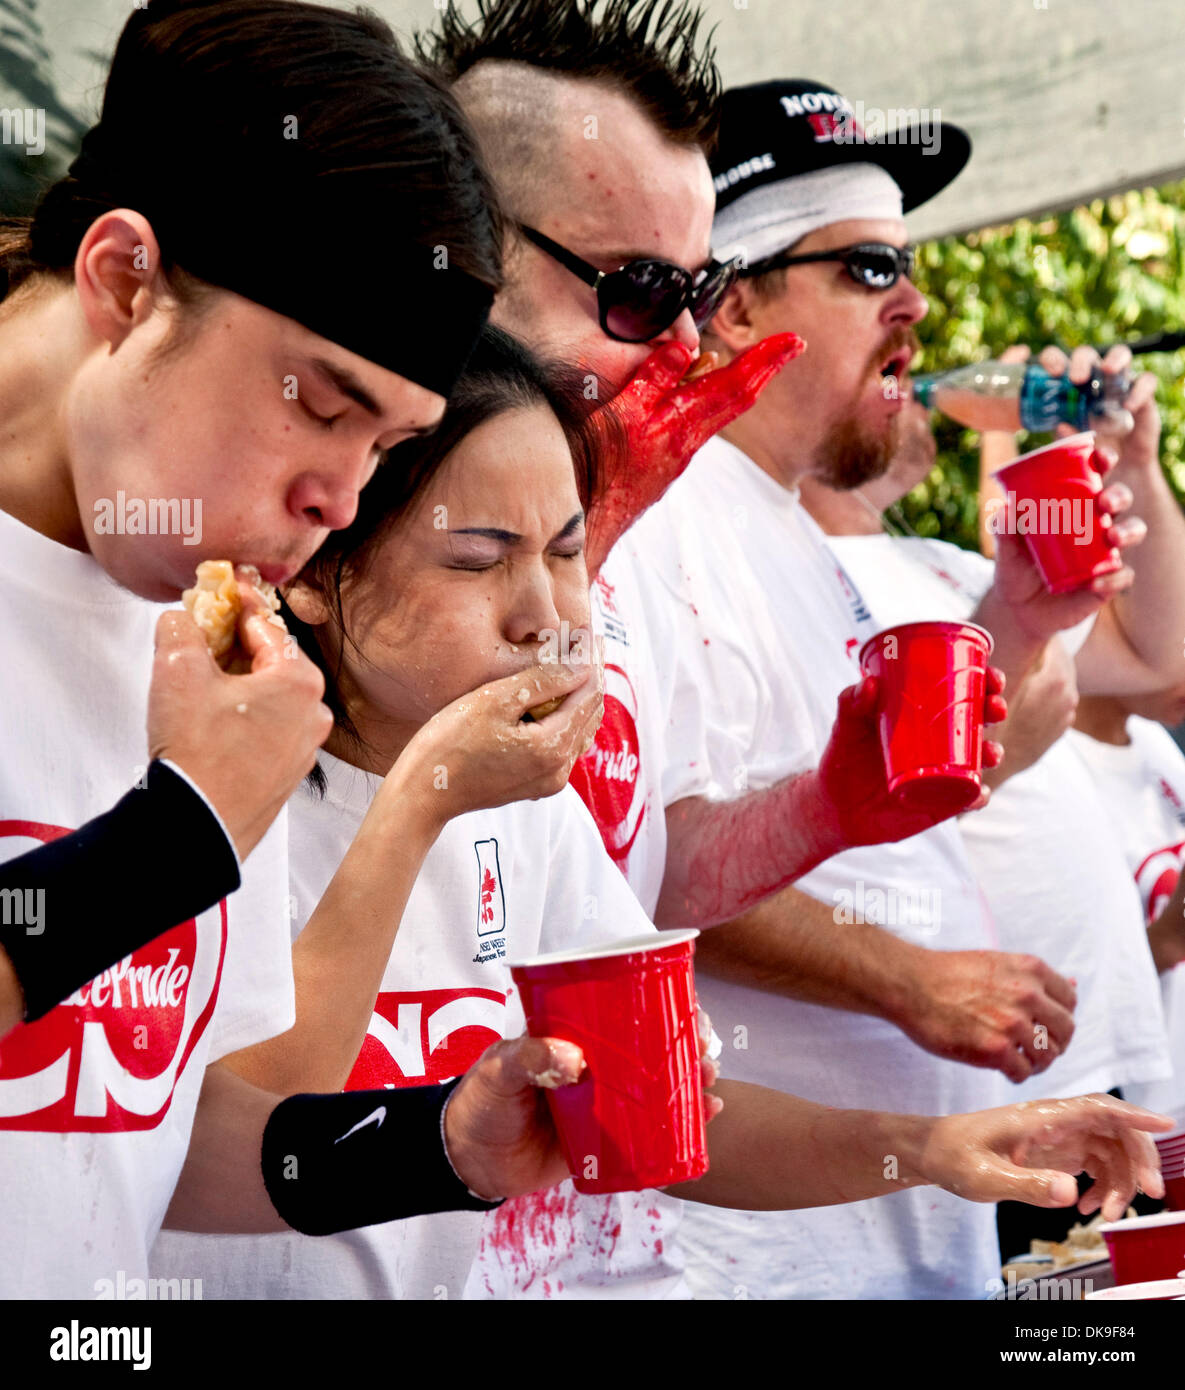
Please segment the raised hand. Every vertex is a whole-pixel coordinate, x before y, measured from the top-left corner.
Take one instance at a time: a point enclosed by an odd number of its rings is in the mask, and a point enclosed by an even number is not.
[[[396,762],[390,784],[399,786],[401,795],[411,794],[438,825],[464,812],[555,795],[566,785],[575,762],[592,744],[603,715],[603,664],[590,632],[578,628],[571,661],[542,664],[486,684],[445,706],[416,732]],[[523,720],[524,713],[558,699],[560,705],[537,720]]]
[[[721,368],[699,373],[692,365],[694,353],[683,343],[669,342],[656,349],[620,393],[593,417],[600,439],[601,486],[587,519],[586,558],[591,581],[614,544],[636,519],[663,495],[706,441],[753,405],[763,389],[784,365],[803,351],[806,344],[794,333],[781,333],[764,339]]]
[[[1042,1207],[1067,1207],[1076,1203],[1084,1215],[1100,1210],[1107,1221],[1120,1219],[1138,1190],[1156,1199],[1165,1195],[1158,1156],[1149,1134],[1172,1130],[1173,1120],[1100,1093],[1071,1099],[1034,1101],[970,1114],[943,1117],[935,1121],[921,1161],[930,1181],[963,1198],[981,1202],[1021,1201]],[[1076,1179],[1084,1171],[1095,1180],[1079,1200]]]
[[[945,816],[905,807],[889,793],[876,718],[878,680],[871,676],[840,693],[835,724],[815,776],[823,814],[831,822],[841,847],[894,842],[916,835],[962,810],[977,809],[987,804],[988,789],[968,807],[950,809]],[[1007,707],[1002,696],[1004,677],[997,667],[988,666],[985,692],[984,723],[999,723],[1007,717]],[[983,746],[983,768],[994,768],[1004,755],[1000,743],[985,739]]]
[[[317,750],[332,729],[332,715],[323,701],[324,677],[280,626],[270,623],[271,611],[249,585],[243,585],[243,609],[238,622],[238,640],[252,662],[249,674],[228,675],[217,667],[201,631],[185,611],[167,612],[158,622],[148,710],[149,757],[171,760],[193,780],[218,811],[235,842],[240,858],[245,859],[314,762]]]

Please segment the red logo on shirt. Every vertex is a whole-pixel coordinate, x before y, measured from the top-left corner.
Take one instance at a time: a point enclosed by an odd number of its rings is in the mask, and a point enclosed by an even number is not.
[[[1136,871],[1136,882],[1145,910],[1147,923],[1151,923],[1163,912],[1176,887],[1180,874],[1185,863],[1185,840],[1175,845],[1158,850],[1147,856]]]
[[[505,930],[505,905],[498,854],[498,844],[495,838],[475,842],[475,851],[478,863],[478,892],[477,933],[479,937],[501,935]]]
[[[177,1081],[214,1011],[227,939],[225,902],[149,942],[78,990],[45,1017],[18,1027],[0,1041],[0,1129],[63,1132],[113,1132],[156,1128],[170,1108]],[[0,822],[0,838],[25,839],[17,854],[70,833],[61,827],[17,821]],[[122,904],[96,904],[96,912],[121,911]],[[52,900],[47,904],[47,930],[52,930]],[[128,884],[128,901],[134,901],[136,884]]]
[[[476,988],[411,992],[380,992],[366,1037],[345,1088],[349,1090],[438,1083],[465,1072],[491,1044],[505,1035],[507,993]]]
[[[615,599],[615,587],[603,575],[599,574],[594,582],[594,586],[598,593],[600,605],[606,612],[612,615],[617,615],[617,610]]]
[[[570,782],[585,803],[597,825],[609,854],[623,871],[644,819],[645,808],[640,775],[640,747],[636,724],[637,699],[628,675],[620,666],[607,664],[605,668],[604,716],[593,747],[574,767]]]
[[[1181,801],[1174,789],[1164,777],[1160,776],[1158,780],[1160,794],[1173,806],[1179,820],[1183,810]]]

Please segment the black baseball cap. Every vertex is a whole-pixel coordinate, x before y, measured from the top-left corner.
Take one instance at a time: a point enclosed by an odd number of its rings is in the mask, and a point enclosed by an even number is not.
[[[851,103],[836,90],[815,80],[798,78],[768,81],[729,89],[722,96],[719,142],[711,164],[717,195],[717,213],[752,189],[843,163],[872,163],[884,169],[902,190],[904,212],[911,211],[941,191],[962,171],[971,153],[971,139],[961,127],[948,123],[905,122],[891,131],[892,139],[865,137]]]

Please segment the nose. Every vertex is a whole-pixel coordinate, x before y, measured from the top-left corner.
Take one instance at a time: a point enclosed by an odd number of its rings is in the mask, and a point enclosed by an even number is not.
[[[545,641],[548,633],[559,634],[560,620],[553,590],[552,580],[542,562],[533,566],[516,587],[504,628],[506,639],[516,645]]]
[[[349,526],[356,516],[360,490],[369,475],[369,467],[365,471],[352,466],[333,470],[323,468],[303,473],[290,485],[287,500],[288,511],[293,516],[314,527],[336,530]]]
[[[882,321],[890,325],[911,325],[922,320],[928,312],[928,304],[926,298],[908,278],[902,276],[888,293],[882,312]]]
[[[694,352],[698,352],[700,343],[700,334],[695,325],[690,309],[684,309],[674,323],[666,331],[653,341],[657,343],[664,343],[668,341],[676,341],[685,345]]]

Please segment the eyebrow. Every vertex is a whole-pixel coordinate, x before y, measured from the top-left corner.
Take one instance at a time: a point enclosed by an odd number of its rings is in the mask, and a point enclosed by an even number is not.
[[[382,407],[351,372],[335,366],[322,358],[314,358],[313,363],[314,367],[342,394],[362,406],[367,412],[376,417],[381,417],[384,413]]]
[[[364,408],[373,417],[382,418],[384,414],[383,408],[352,373],[321,358],[313,358],[313,365],[330,383],[335,389]],[[434,424],[407,429],[401,432],[414,437],[425,437],[435,433],[438,426]]]
[[[673,260],[652,250],[646,251],[625,251],[613,250],[598,258],[608,262],[612,262],[616,268],[631,261],[640,260],[658,260],[677,265],[682,263]],[[698,265],[683,267],[695,273],[705,270],[714,263],[714,259],[710,251],[708,257]]]
[[[450,528],[448,535],[473,535],[510,545],[516,544],[524,540],[520,534],[500,528]],[[559,532],[551,538],[549,544],[553,544],[570,536],[584,521],[585,515],[582,509],[574,514]]]

